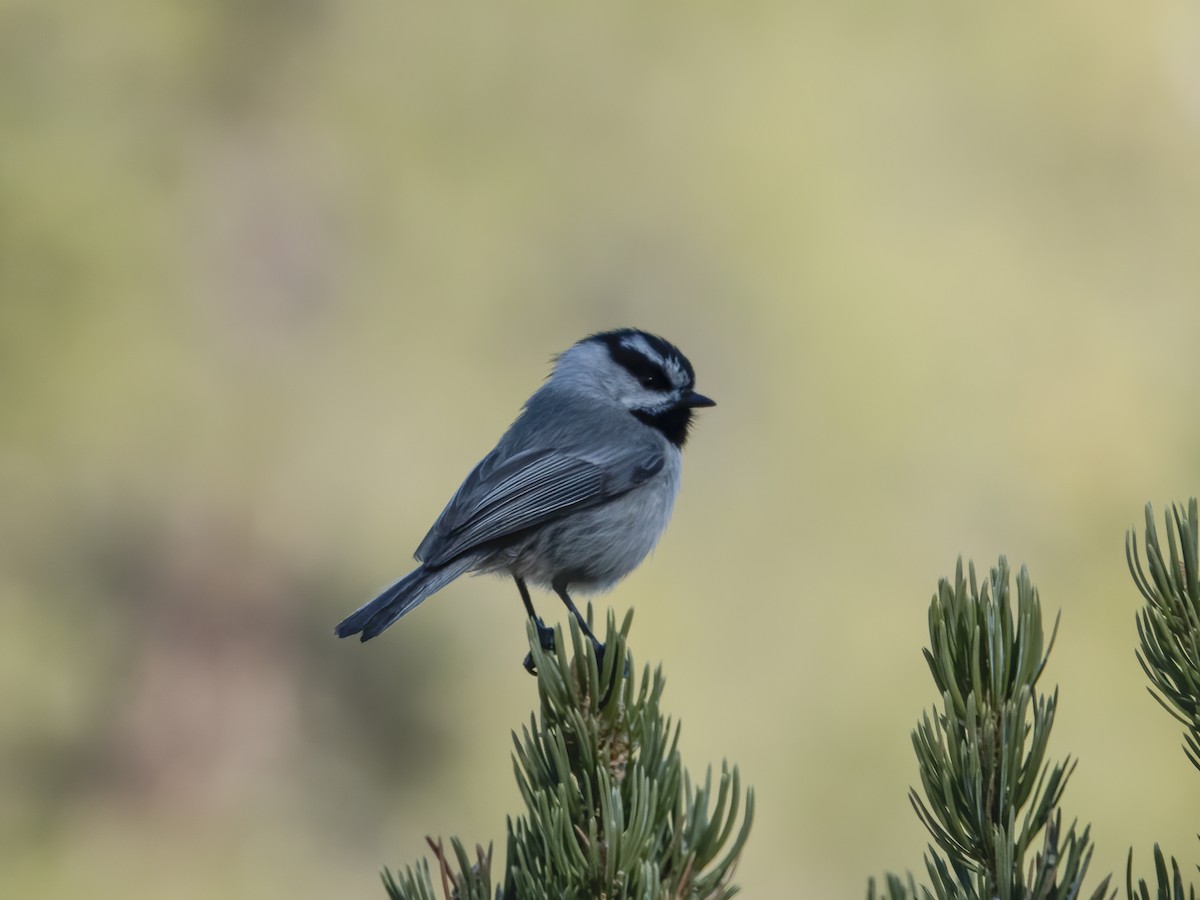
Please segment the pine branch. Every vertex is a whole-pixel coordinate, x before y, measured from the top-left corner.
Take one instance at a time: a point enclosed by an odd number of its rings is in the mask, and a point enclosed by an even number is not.
[[[1145,515],[1145,568],[1138,550],[1136,535],[1131,529],[1126,538],[1126,554],[1130,572],[1147,605],[1137,615],[1137,627],[1141,648],[1137,653],[1138,660],[1151,683],[1149,691],[1165,710],[1186,727],[1184,751],[1193,765],[1200,769],[1200,561],[1198,557],[1197,499],[1191,498],[1186,516],[1177,505],[1165,517],[1167,549],[1165,554],[1156,529],[1152,505],[1147,504]]]
[[[738,770],[723,763],[717,777],[709,768],[701,785],[692,782],[678,754],[679,729],[658,710],[665,682],[660,669],[644,668],[640,682],[626,674],[633,669],[626,642],[633,614],[628,614],[619,630],[610,611],[602,666],[574,620],[570,624],[571,657],[543,650],[531,623],[528,636],[536,668],[540,711],[514,736],[514,771],[526,810],[508,823],[507,860],[496,898],[606,897],[611,898],[730,898],[738,891],[731,878],[751,828],[754,804],[753,789],[742,792]],[[452,857],[445,853],[441,841],[429,843],[436,856],[442,896],[483,900],[491,896],[490,853],[478,848],[473,862],[458,839],[451,839]],[[429,864],[423,861],[395,875],[385,870],[383,879],[391,900],[436,900]],[[556,632],[556,646],[565,647],[561,629]]]
[[[1144,879],[1140,879],[1136,891],[1133,884],[1132,864],[1133,854],[1131,849],[1127,862],[1126,893],[1130,900],[1184,900],[1196,900],[1197,896],[1196,890],[1193,886],[1184,887],[1179,864],[1172,856],[1169,874],[1166,861],[1160,848],[1156,843],[1154,850],[1156,888],[1153,894]]]
[[[1138,550],[1136,534],[1132,529],[1126,534],[1126,558],[1132,576],[1147,605],[1136,616],[1140,647],[1135,655],[1150,682],[1149,692],[1164,709],[1185,727],[1183,751],[1193,766],[1200,770],[1200,553],[1197,548],[1200,525],[1196,498],[1190,499],[1186,515],[1177,504],[1164,516],[1167,545],[1165,553],[1155,525],[1152,505],[1147,504],[1145,512],[1145,566]],[[1172,856],[1169,869],[1157,844],[1154,849],[1156,887],[1153,894],[1145,880],[1139,880],[1136,891],[1133,884],[1131,849],[1127,866],[1126,892],[1130,900],[1196,900],[1196,888],[1189,886],[1185,890],[1178,862]]]
[[[1074,765],[1069,757],[1055,764],[1045,757],[1058,703],[1057,690],[1048,696],[1037,689],[1058,627],[1045,639],[1039,598],[1024,568],[1018,573],[1015,615],[1010,594],[1010,572],[1003,556],[980,590],[972,563],[966,578],[960,558],[953,584],[942,579],[929,609],[930,647],[923,652],[940,695],[941,706],[924,714],[912,736],[924,795],[911,789],[909,801],[934,840],[925,859],[931,889],[889,874],[884,896],[891,900],[920,897],[926,900],[1067,900],[1083,896],[1082,883],[1093,854],[1088,827],[1077,833],[1075,822],[1063,834],[1060,802]],[[1089,896],[1094,900],[1106,897],[1108,878]],[[1026,866],[1026,859],[1040,834],[1042,847]],[[868,898],[877,897],[874,881],[868,884]]]

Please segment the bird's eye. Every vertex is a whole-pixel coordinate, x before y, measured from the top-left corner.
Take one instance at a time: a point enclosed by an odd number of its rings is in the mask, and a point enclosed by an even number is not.
[[[656,369],[652,369],[641,373],[638,378],[640,384],[644,389],[660,392],[667,392],[671,387],[670,382],[665,373]]]
[[[671,388],[671,381],[662,365],[635,352],[631,352],[618,361],[642,389],[658,392],[668,392]]]

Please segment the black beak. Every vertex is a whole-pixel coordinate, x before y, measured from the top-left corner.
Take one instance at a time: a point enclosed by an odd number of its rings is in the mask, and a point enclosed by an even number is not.
[[[683,404],[690,408],[712,407],[716,405],[716,402],[710,398],[694,391],[689,390],[683,397]]]

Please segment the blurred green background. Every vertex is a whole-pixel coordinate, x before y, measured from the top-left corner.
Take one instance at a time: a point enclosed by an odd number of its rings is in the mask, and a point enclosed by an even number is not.
[[[917,776],[908,733],[934,695],[921,655],[928,598],[961,552],[986,569],[1001,552],[1029,567],[1047,610],[1064,616],[1046,682],[1062,686],[1053,753],[1080,757],[1064,808],[1095,827],[1095,874],[1122,869],[1131,842],[1145,868],[1151,843],[1195,861],[1199,781],[1181,753],[1179,729],[1148,697],[1134,657],[1136,597],[1121,544],[1145,503],[1187,499],[1200,484],[1200,10],[1189,0],[1120,4],[811,3],[467,4],[3,0],[0,4],[0,456],[0,895],[7,897],[382,897],[377,870],[423,856],[425,833],[498,841],[517,802],[508,737],[534,706],[520,607],[511,583],[465,578],[368,646],[332,639],[332,624],[410,566],[410,554],[449,495],[545,375],[551,355],[588,332],[633,323],[681,345],[719,406],[704,412],[688,450],[677,516],[654,558],[602,602],[635,610],[633,653],[667,668],[665,707],[682,720],[684,761],[694,772],[727,756],[758,789],[759,817],[737,878],[751,897],[860,897],[868,875],[920,866],[925,837],[904,795]]]

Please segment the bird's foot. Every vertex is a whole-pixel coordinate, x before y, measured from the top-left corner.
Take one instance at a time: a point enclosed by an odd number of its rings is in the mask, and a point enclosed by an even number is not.
[[[602,708],[607,706],[619,681],[630,678],[631,669],[628,657],[623,660],[622,675],[618,676],[614,672],[609,678],[599,701],[599,707]],[[606,645],[594,639],[593,644],[597,665],[597,670],[603,680]]]
[[[606,645],[597,640],[593,639],[593,647],[597,665],[597,671],[602,673],[604,668],[604,659],[606,651]]]
[[[535,618],[535,623],[538,634],[539,643],[543,650],[555,653],[556,647],[554,630],[546,626],[540,618]],[[537,671],[532,652],[526,654],[523,666],[531,675],[536,675]]]
[[[555,634],[553,628],[546,627],[539,617],[535,621],[540,645],[545,651],[556,652]],[[606,645],[593,637],[592,639],[593,647],[597,663],[597,671],[603,672]],[[523,667],[532,675],[538,675],[532,652],[528,652],[523,662]],[[626,678],[630,676],[631,672],[628,659],[625,659],[623,669],[623,674]]]
[[[597,670],[602,673],[604,668],[604,662],[606,650],[606,645],[597,640],[593,640],[593,646],[597,663]],[[628,658],[624,660],[623,673],[623,677],[629,678],[631,672]]]

